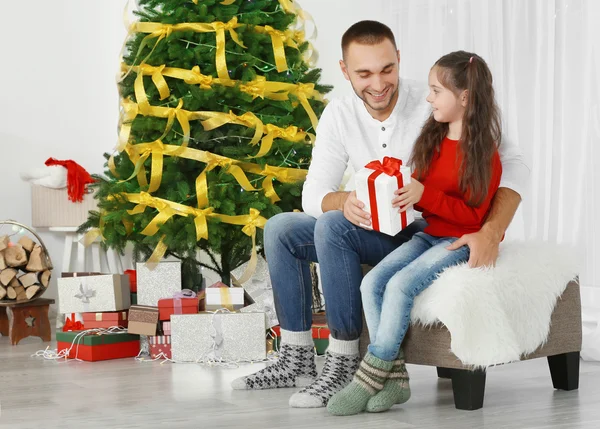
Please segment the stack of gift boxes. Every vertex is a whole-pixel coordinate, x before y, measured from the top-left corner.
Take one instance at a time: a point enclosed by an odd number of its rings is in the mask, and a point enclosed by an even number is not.
[[[270,326],[265,313],[274,314],[274,309],[265,307],[266,296],[262,298],[259,305],[240,287],[229,287],[219,282],[197,295],[189,290],[181,290],[181,262],[162,262],[152,267],[137,263],[135,271],[122,275],[104,275],[96,273],[73,273],[58,280],[59,311],[71,316],[72,323],[66,323],[66,328],[74,327],[78,330],[57,333],[58,351],[69,350],[69,357],[93,361],[137,356],[140,351],[140,336],[148,336],[149,350],[152,358],[168,358],[178,362],[193,362],[211,358],[226,360],[260,360],[266,357],[265,333]],[[128,329],[119,329],[105,330],[117,326]],[[90,331],[94,328],[105,328]]]
[[[190,291],[181,289],[181,262],[162,262],[151,268],[142,263],[123,274],[73,273],[58,279],[59,312],[71,315],[73,323],[65,325],[78,330],[57,333],[58,350],[69,350],[69,357],[92,361],[138,356],[140,349],[140,336],[147,336],[151,358],[167,358],[179,362],[197,362],[209,359],[239,361],[255,361],[264,359],[269,348],[278,349],[279,330],[272,291],[268,280],[250,280],[241,287],[229,287],[219,281],[197,295]],[[328,345],[329,332],[323,319],[313,324],[313,336],[317,353],[323,355]],[[106,330],[117,326],[127,329],[118,329]],[[90,330],[85,335],[80,332]]]

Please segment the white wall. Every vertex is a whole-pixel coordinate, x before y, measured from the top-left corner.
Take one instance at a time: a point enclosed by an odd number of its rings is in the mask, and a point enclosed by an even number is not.
[[[12,219],[31,225],[30,187],[20,179],[20,172],[41,167],[47,158],[73,159],[94,174],[102,172],[104,160],[102,154],[115,147],[118,116],[118,95],[115,81],[119,65],[119,55],[126,33],[122,20],[125,0],[56,0],[52,1],[32,0],[2,3],[3,35],[0,39],[0,52],[3,57],[0,72],[0,143],[2,150],[0,173],[0,220]],[[61,263],[63,248],[62,236],[57,233],[42,232],[41,236],[48,248],[55,267],[54,278],[62,271]],[[56,297],[55,279],[45,296]]]

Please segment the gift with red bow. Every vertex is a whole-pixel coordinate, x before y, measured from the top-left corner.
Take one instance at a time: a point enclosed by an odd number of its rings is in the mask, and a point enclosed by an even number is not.
[[[376,160],[369,163],[355,174],[356,195],[358,200],[365,204],[364,210],[371,214],[371,229],[393,236],[414,221],[414,212],[412,208],[400,214],[399,209],[392,206],[392,200],[397,196],[393,193],[411,182],[411,168],[402,165],[402,160],[391,157],[384,157],[383,161]]]

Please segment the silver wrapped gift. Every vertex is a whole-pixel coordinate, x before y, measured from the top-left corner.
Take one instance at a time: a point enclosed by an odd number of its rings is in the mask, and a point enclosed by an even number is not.
[[[201,313],[192,315],[171,315],[171,341],[172,359],[176,362],[192,362],[212,360],[235,361],[254,361],[266,359],[266,330],[264,313]]]
[[[261,294],[264,289],[271,289],[271,281],[266,260],[262,257],[258,256],[257,266],[251,278],[242,285],[242,286],[253,299],[255,295]],[[248,265],[248,261],[232,271],[232,277],[238,279],[242,277]]]
[[[181,261],[166,261],[158,263],[153,269],[148,268],[145,263],[137,263],[136,267],[137,281],[137,302],[140,305],[153,306],[158,306],[159,299],[164,298],[171,298],[176,292],[181,291],[182,280],[181,279]]]
[[[266,318],[267,328],[279,325],[279,324],[275,308],[274,299],[272,290],[264,290],[258,295],[253,296],[254,303],[241,309],[240,308],[240,312],[259,312],[264,313]]]
[[[129,279],[128,275],[111,274],[113,275],[100,275],[77,277],[65,277],[57,279],[58,289],[59,313],[75,313],[98,312],[119,311],[128,309],[130,306],[130,292]]]

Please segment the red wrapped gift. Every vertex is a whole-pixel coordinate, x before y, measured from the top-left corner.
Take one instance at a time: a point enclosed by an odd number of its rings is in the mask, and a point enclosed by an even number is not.
[[[171,335],[165,335],[163,336],[153,336],[149,337],[149,342],[150,354],[153,359],[158,358],[165,358],[172,359],[171,350]]]
[[[86,361],[96,361],[134,357],[138,355],[140,348],[139,336],[121,333],[104,334],[100,335],[92,334],[81,336],[81,332],[56,332],[57,347],[57,351],[69,350],[68,358],[73,359],[77,358]]]
[[[108,328],[116,326],[127,327],[128,323],[127,311],[119,311],[117,312],[105,312],[87,313],[83,313],[83,317],[84,323],[86,329],[103,328]]]
[[[199,302],[197,296],[192,298],[163,298],[158,301],[159,315],[159,320],[170,320],[170,316],[174,314],[198,314]]]
[[[137,275],[136,270],[129,269],[124,271],[124,274],[129,276],[130,289],[131,293],[137,293]]]
[[[321,325],[313,324],[312,327],[312,335],[313,339],[324,339],[328,340],[329,339],[330,331],[327,326],[328,325]]]

